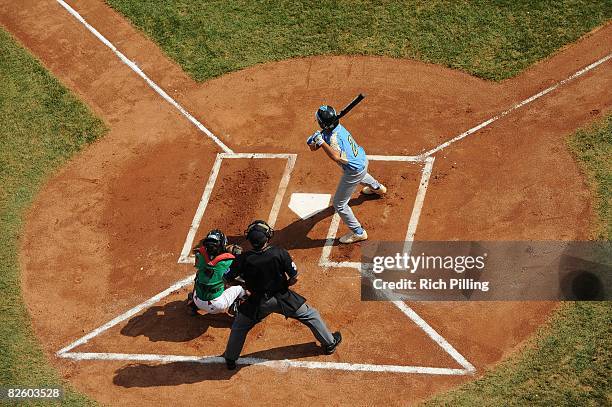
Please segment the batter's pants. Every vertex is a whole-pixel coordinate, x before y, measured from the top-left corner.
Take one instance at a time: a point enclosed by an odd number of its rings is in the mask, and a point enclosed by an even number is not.
[[[368,164],[366,163],[365,168],[360,171],[349,170],[349,169],[344,170],[333,199],[333,204],[334,208],[348,228],[354,232],[361,226],[360,222],[358,221],[348,203],[357,186],[361,184],[376,189],[380,187],[380,183],[367,172]]]
[[[224,355],[226,359],[234,361],[238,359],[242,350],[248,332],[260,321],[272,313],[283,314],[276,298],[272,297],[260,305],[260,314],[261,318],[259,321],[250,318],[239,312],[237,314],[232,326],[230,334]],[[324,346],[330,346],[335,342],[333,336],[320,316],[318,311],[304,303],[297,311],[288,317],[298,320],[309,328],[319,343]]]

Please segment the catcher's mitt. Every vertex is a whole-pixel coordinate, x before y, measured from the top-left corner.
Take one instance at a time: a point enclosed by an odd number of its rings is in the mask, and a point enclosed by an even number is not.
[[[226,249],[227,252],[232,254],[235,256],[241,255],[243,251],[242,247],[236,244],[228,244],[225,249]]]

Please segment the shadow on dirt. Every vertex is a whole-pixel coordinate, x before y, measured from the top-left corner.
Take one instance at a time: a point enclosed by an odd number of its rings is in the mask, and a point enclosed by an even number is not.
[[[163,341],[170,342],[186,342],[197,338],[206,332],[209,327],[230,328],[232,323],[232,318],[224,314],[191,316],[187,315],[187,308],[184,301],[174,301],[163,305],[151,307],[145,312],[130,319],[126,326],[121,329],[120,334],[131,337],[144,336],[148,338],[153,342]]]
[[[223,362],[206,364],[186,362],[175,362],[164,364],[155,365],[143,364],[131,364],[116,370],[113,380],[114,384],[125,388],[140,387],[174,386],[184,384],[191,384],[209,380],[227,380],[240,370],[249,366],[239,364],[236,370],[227,370]],[[300,344],[284,346],[242,355],[242,357],[249,357],[275,360],[292,359],[321,355],[321,348],[317,346],[315,342],[309,342]]]
[[[282,247],[288,250],[297,249],[305,249],[323,247],[327,239],[312,239],[308,237],[308,233],[313,229],[316,224],[334,215],[334,207],[329,207],[324,210],[305,220],[300,219],[295,221],[283,228],[276,230],[272,242],[274,245]],[[375,200],[381,198],[378,196],[368,196],[361,194],[357,197],[349,200],[349,206],[354,207],[358,206],[367,201]],[[244,236],[228,236],[229,242],[242,245],[247,249],[248,245]],[[252,220],[245,220],[245,230],[248,225]],[[335,246],[339,244],[337,238],[333,244]]]

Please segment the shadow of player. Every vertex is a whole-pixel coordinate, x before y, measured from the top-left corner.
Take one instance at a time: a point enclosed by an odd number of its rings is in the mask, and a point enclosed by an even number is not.
[[[204,334],[210,326],[215,327],[227,328],[231,327],[232,318],[224,314],[211,315],[210,314],[193,317],[187,315],[187,309],[184,301],[174,301],[164,305],[151,307],[145,312],[134,317],[129,320],[126,326],[121,329],[121,334],[127,336],[136,337],[141,335],[147,337],[154,342],[162,341],[173,342],[186,342],[197,338]]]
[[[272,242],[274,245],[282,247],[288,250],[297,249],[319,248],[325,245],[326,239],[313,239],[308,237],[308,233],[320,222],[324,220],[332,217],[335,211],[333,207],[331,206],[304,220],[299,219],[281,229],[276,230]],[[353,207],[358,206],[367,201],[381,199],[376,195],[368,196],[361,194],[357,197],[349,200],[349,206]],[[229,242],[242,245],[246,248],[248,245],[244,236],[228,236]],[[334,246],[339,245],[337,237],[332,244]],[[248,223],[253,220],[247,220]]]
[[[227,370],[224,362],[216,363],[173,362],[159,365],[152,365],[139,363],[127,365],[116,370],[113,380],[114,384],[126,388],[141,387],[174,386],[184,384],[191,384],[209,380],[227,380],[241,369],[249,366],[239,364],[236,370],[231,371]],[[321,348],[317,346],[315,342],[309,342],[300,344],[284,346],[243,355],[242,357],[262,358],[272,360],[296,359],[304,357],[322,355]]]

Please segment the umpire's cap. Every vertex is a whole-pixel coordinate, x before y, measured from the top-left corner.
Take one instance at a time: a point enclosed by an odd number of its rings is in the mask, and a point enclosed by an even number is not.
[[[262,220],[255,220],[249,225],[245,231],[245,236],[255,249],[258,250],[262,248],[273,236],[274,232],[273,228],[264,221]]]

